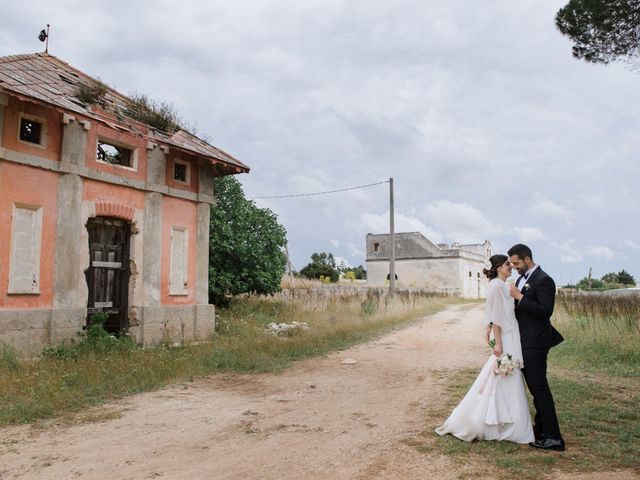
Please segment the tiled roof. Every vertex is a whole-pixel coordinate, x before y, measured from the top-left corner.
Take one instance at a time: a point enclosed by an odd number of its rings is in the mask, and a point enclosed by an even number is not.
[[[70,112],[74,112],[121,129],[141,132],[138,126],[142,123],[126,117],[119,121],[109,118],[81,102],[76,96],[78,85],[90,85],[97,80],[76,69],[54,56],[42,53],[0,57],[0,90],[13,94],[25,100],[40,101]],[[152,141],[164,144],[210,160],[219,164],[224,173],[232,173],[249,172],[249,167],[225,152],[211,145],[187,131],[181,129],[173,133],[164,132],[147,125],[149,133],[147,137]],[[129,99],[108,86],[107,92],[104,98],[106,110],[117,113],[120,118],[125,117],[126,106]]]

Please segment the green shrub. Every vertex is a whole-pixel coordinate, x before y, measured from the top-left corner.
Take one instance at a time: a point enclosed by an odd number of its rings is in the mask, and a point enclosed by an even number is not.
[[[93,315],[89,318],[88,325],[85,331],[78,333],[78,339],[73,339],[68,343],[64,342],[60,344],[47,346],[43,351],[43,356],[63,359],[66,358],[76,358],[83,353],[95,353],[102,354],[117,351],[124,351],[137,348],[136,344],[127,336],[122,336],[118,337],[108,332],[104,328],[104,323],[108,320],[108,315],[102,311]]]

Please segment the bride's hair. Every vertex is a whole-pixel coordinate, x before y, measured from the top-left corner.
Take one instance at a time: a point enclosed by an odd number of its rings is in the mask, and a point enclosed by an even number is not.
[[[491,267],[488,269],[484,267],[483,272],[489,280],[493,279],[497,277],[497,269],[505,263],[508,259],[507,255],[500,254],[496,254],[489,258],[489,262],[491,263]]]

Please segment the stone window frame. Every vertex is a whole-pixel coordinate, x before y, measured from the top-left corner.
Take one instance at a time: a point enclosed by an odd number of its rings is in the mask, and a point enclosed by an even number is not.
[[[43,207],[39,205],[35,205],[16,202],[12,208],[11,233],[11,243],[9,255],[9,267],[8,288],[7,293],[14,295],[40,295],[41,277],[40,267],[42,250],[43,218]],[[18,209],[35,211],[35,231],[32,236],[34,243],[33,248],[32,271],[33,281],[30,289],[21,289],[16,286],[15,268],[17,242],[15,240],[16,233],[15,228],[15,224],[16,212]]]
[[[98,135],[96,138],[96,142],[94,150],[95,154],[95,159],[98,164],[107,165],[117,168],[129,171],[136,172],[138,171],[138,148],[129,144],[111,139],[106,136]],[[131,165],[127,166],[118,164],[109,163],[99,159],[97,153],[99,143],[102,143],[117,147],[125,148],[131,151]]]
[[[47,140],[48,127],[47,122],[45,118],[23,112],[19,113],[18,123],[17,138],[18,142],[22,144],[27,145],[38,148],[45,149],[47,144],[46,140]],[[26,120],[39,123],[41,124],[41,131],[40,140],[38,143],[26,141],[21,139],[20,135],[22,123],[23,120]]]
[[[188,273],[189,243],[189,227],[171,225],[169,271],[169,296],[189,296]],[[183,269],[183,278],[177,289],[175,284],[172,280],[175,271],[174,260],[174,232],[177,231],[183,232],[183,257],[182,261]]]
[[[186,185],[191,185],[191,163],[183,159],[175,158],[173,161],[173,168],[172,177],[173,181],[179,184]],[[186,167],[185,181],[180,180],[175,178],[175,165],[182,165]]]

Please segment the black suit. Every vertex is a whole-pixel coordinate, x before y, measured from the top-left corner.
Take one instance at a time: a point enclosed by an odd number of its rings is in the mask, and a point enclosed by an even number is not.
[[[539,267],[530,274],[528,279],[522,279],[520,284],[523,297],[520,301],[516,301],[515,311],[519,326],[523,353],[524,367],[523,373],[528,387],[532,395],[536,412],[534,420],[534,429],[536,433],[552,439],[560,439],[561,437],[553,399],[547,379],[547,357],[549,349],[563,341],[562,335],[551,325],[550,317],[553,313],[556,289],[553,279]]]

